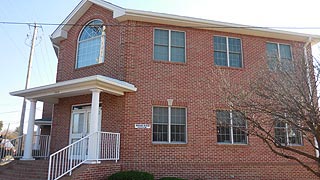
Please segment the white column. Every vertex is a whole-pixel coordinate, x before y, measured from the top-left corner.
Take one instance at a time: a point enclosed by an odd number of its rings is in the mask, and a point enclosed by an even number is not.
[[[91,110],[90,125],[89,130],[90,128],[90,134],[100,131],[99,126],[99,100],[100,92],[103,90],[97,89],[92,89],[92,97]],[[100,134],[95,134],[89,138],[88,157],[88,159],[94,160],[98,158],[99,147],[98,138],[101,138],[97,136]],[[90,163],[94,163],[97,161],[93,161]]]
[[[37,125],[37,129],[36,134],[34,147],[32,147],[36,150],[39,150],[40,148],[40,125]]]
[[[24,154],[21,160],[34,160],[34,158],[32,156],[32,142],[34,130],[34,125],[36,109],[36,100],[32,99],[30,101],[30,110],[29,114],[28,127],[25,141],[24,150]]]

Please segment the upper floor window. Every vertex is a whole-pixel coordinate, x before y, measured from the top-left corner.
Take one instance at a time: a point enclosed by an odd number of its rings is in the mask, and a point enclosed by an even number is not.
[[[154,32],[154,60],[159,60],[175,62],[185,62],[185,32],[175,31],[171,30],[155,29]]]
[[[267,54],[269,69],[271,70],[275,70],[279,69],[288,70],[291,68],[292,68],[292,56],[291,49],[290,45],[275,43],[267,43]]]
[[[105,36],[103,22],[100,20],[93,20],[83,28],[79,37],[78,42],[77,60],[76,64],[76,68],[79,68],[96,64],[101,63],[104,61],[105,41]]]
[[[153,107],[153,142],[174,143],[186,143],[186,108],[174,107],[168,106],[170,107]]]
[[[242,66],[242,52],[241,41],[239,38],[235,38],[219,36],[214,36],[214,64],[219,66],[236,67],[241,68]]]
[[[285,145],[302,145],[302,132],[293,127],[290,127],[289,124],[284,121],[282,121],[278,119],[276,119],[275,122],[275,138],[278,144],[279,143]]]
[[[242,114],[238,111],[217,110],[219,111],[216,111],[217,127],[217,142],[219,143],[234,144],[247,144],[247,139],[246,126],[246,122]]]

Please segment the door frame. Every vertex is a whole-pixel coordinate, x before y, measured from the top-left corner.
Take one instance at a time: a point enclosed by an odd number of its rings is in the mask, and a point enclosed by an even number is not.
[[[89,104],[82,104],[72,105],[70,122],[69,133],[69,145],[72,144],[72,139],[76,139],[72,137],[73,119],[75,113],[81,113],[81,112],[85,113],[84,119],[85,117],[85,122],[84,127],[86,127],[86,131],[87,131],[85,135],[82,135],[82,137],[80,139],[86,136],[90,133],[90,127],[91,123],[88,121],[91,121],[91,103],[87,103]],[[99,111],[98,128],[100,132],[101,130],[101,126],[102,112],[101,103],[99,103]],[[73,159],[80,159],[81,157],[82,156],[72,155],[73,157]],[[83,109],[73,109],[75,106],[81,107],[81,106],[86,108]],[[86,152],[86,154],[85,156],[89,155],[87,153],[89,152],[85,151],[83,152]],[[89,122],[89,126],[88,125]]]

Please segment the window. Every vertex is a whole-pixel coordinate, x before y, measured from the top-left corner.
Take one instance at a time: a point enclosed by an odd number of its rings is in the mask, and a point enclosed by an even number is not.
[[[186,108],[170,107],[171,106],[167,107],[153,107],[153,142],[178,143],[186,143]]]
[[[242,66],[241,40],[238,38],[234,38],[218,36],[214,36],[214,64],[219,66],[236,67],[241,68]]]
[[[290,70],[292,67],[292,60],[291,49],[290,45],[281,44],[277,43],[267,43],[267,56],[269,68],[271,70],[275,70],[279,69],[286,70]]]
[[[218,143],[235,144],[247,144],[247,135],[245,131],[246,129],[246,122],[244,118],[240,112],[238,111],[217,110],[219,111],[216,111],[217,127],[217,139]]]
[[[169,30],[155,29],[154,34],[154,60],[158,60],[176,62],[185,62],[185,33],[183,32]]]
[[[100,20],[94,20],[89,23],[89,24],[85,26],[83,30],[82,30],[78,40],[78,48],[77,57],[76,68],[79,68],[96,64],[101,63],[104,61],[105,41],[105,35],[104,31],[103,22]]]
[[[285,121],[282,121],[278,119],[276,119],[275,122],[275,138],[278,142],[279,143],[285,145],[302,145],[302,136],[301,131],[289,126]]]

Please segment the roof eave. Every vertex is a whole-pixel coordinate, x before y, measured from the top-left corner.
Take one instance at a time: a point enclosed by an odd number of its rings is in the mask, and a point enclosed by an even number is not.
[[[55,30],[51,35],[50,37],[53,44],[59,46],[61,40],[63,40],[67,38],[68,31],[71,29],[72,25],[76,23],[85,12],[89,9],[92,4],[95,4],[104,8],[112,11],[113,13],[113,17],[116,18],[116,17],[124,15],[125,9],[115,5],[102,0],[82,0],[72,11],[65,19]]]
[[[228,23],[217,21],[203,19],[183,16],[152,12],[136,10],[126,9],[125,14],[116,18],[121,22],[127,20],[131,20],[145,22],[168,25],[184,27],[189,27],[201,29],[205,29],[232,33],[263,37],[279,39],[298,41],[306,42],[309,41],[310,36],[313,44],[320,42],[320,36],[318,35],[299,33],[274,29],[255,27],[257,28],[251,26],[232,23]]]
[[[90,94],[91,89],[99,89],[105,92],[113,95],[120,96],[124,95],[124,93],[129,92],[134,92],[138,89],[133,85],[129,83],[115,79],[99,75],[92,76],[76,79],[65,81],[38,87],[12,92],[10,92],[10,95],[15,96],[24,97],[28,99],[33,99],[45,102],[53,103],[54,104],[58,103],[59,98],[70,97],[87,94]]]

